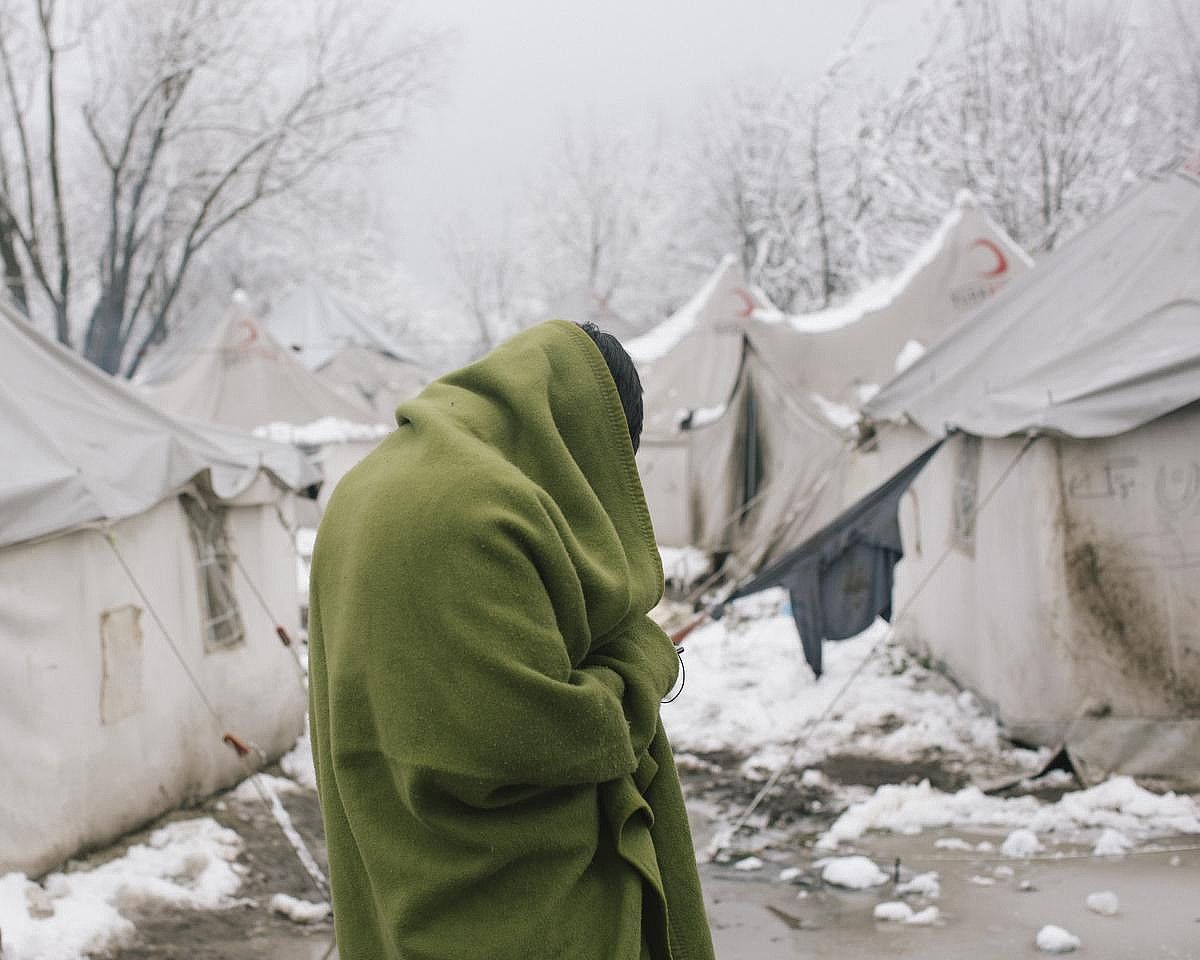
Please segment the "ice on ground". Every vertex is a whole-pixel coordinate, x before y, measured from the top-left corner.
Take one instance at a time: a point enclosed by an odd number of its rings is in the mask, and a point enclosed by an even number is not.
[[[815,865],[822,868],[822,880],[832,885],[855,890],[862,890],[881,885],[887,882],[889,878],[871,859],[863,856],[848,856],[850,857],[827,858],[817,861]]]
[[[939,908],[935,906],[930,906],[907,918],[903,922],[908,925],[919,926],[932,926],[937,922],[940,916]]]
[[[1044,850],[1045,846],[1041,843],[1036,834],[1030,830],[1021,828],[1011,832],[1001,846],[1001,853],[1009,857],[1022,859],[1031,857]]]
[[[783,882],[792,882],[796,880],[801,876],[803,872],[800,868],[794,867],[789,867],[780,871],[778,879]]]
[[[270,903],[270,909],[274,912],[287,917],[294,922],[303,924],[319,922],[329,917],[331,913],[331,908],[329,904],[324,902],[315,903],[281,893],[274,895]]]
[[[301,787],[313,791],[317,789],[315,769],[311,749],[310,735],[307,731],[298,739],[292,749],[280,759],[280,765],[283,772]]]
[[[877,904],[874,908],[873,915],[876,920],[905,922],[911,918],[914,912],[909,905],[901,901],[890,901]]]
[[[1036,768],[1045,759],[1037,752],[1014,749],[1004,740],[997,724],[971,697],[962,697],[943,677],[920,666],[897,645],[887,643],[865,667],[829,718],[811,730],[794,756],[793,743],[820,714],[888,628],[881,621],[855,639],[825,645],[825,674],[817,681],[804,660],[793,619],[780,612],[785,592],[769,591],[733,604],[722,620],[694,631],[687,643],[687,684],[681,696],[661,709],[672,743],[683,752],[702,753],[730,750],[749,754],[746,766],[749,771],[768,771],[790,758],[796,770],[814,766],[830,756],[851,753],[909,763],[935,754],[942,759],[1016,770]]]
[[[1113,829],[1136,841],[1178,834],[1200,834],[1200,806],[1192,797],[1170,793],[1158,795],[1138,786],[1130,777],[1120,776],[1088,789],[1065,794],[1056,803],[1047,803],[1030,796],[1007,798],[988,796],[976,787],[968,787],[953,794],[937,791],[927,781],[917,785],[884,785],[868,799],[851,805],[816,843],[820,849],[836,849],[839,844],[859,840],[869,829],[911,835],[926,829],[959,827],[1008,828],[1014,831],[1005,842],[1005,855],[1025,857],[1034,852],[1026,834],[1038,835],[1076,836],[1080,833]]]
[[[1089,910],[1103,916],[1115,916],[1119,910],[1119,899],[1116,893],[1109,891],[1101,891],[1090,894],[1086,899],[1086,905]]]
[[[1072,952],[1078,949],[1081,944],[1080,939],[1063,928],[1053,925],[1046,925],[1038,932],[1035,943],[1039,950],[1047,953],[1058,954]]]
[[[39,887],[22,874],[12,873],[0,878],[0,922],[5,960],[77,960],[82,956],[108,952],[130,941],[136,928],[121,912],[153,902],[195,909],[218,909],[235,905],[240,879],[234,862],[243,848],[240,836],[209,818],[174,822],[152,833],[146,843],[131,846],[123,856],[88,870],[51,874]]]
[[[914,875],[910,880],[896,886],[895,893],[901,896],[912,895],[921,896],[931,899],[938,899],[941,895],[939,875],[936,871]]]
[[[964,851],[972,851],[974,848],[972,844],[958,837],[946,837],[937,839],[934,844],[935,848],[942,849]]]
[[[974,875],[969,878],[969,882],[975,885],[986,887],[994,886],[997,880],[993,877],[989,877],[978,875]]]
[[[1134,846],[1133,842],[1124,834],[1117,829],[1105,828],[1094,845],[1093,852],[1096,856],[1123,856]]]
[[[255,428],[253,432],[255,436],[280,443],[309,446],[321,446],[333,443],[376,440],[388,435],[395,427],[387,424],[361,424],[330,416],[302,425],[280,422],[274,422]]]
[[[749,856],[737,861],[734,865],[734,869],[745,872],[761,870],[764,866],[764,861],[755,856]]]
[[[1011,879],[1015,874],[1014,868],[1002,864],[995,867],[993,871],[994,876],[1000,879]]]

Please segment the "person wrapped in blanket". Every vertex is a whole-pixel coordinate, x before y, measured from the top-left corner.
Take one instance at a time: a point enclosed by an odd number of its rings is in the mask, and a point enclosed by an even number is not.
[[[310,607],[310,721],[315,766],[327,838],[337,945],[342,960],[527,960],[711,960],[713,952],[682,795],[658,708],[680,669],[671,642],[648,616],[664,590],[661,564],[634,457],[641,429],[641,387],[631,360],[616,340],[593,327],[553,320],[520,333],[480,360],[442,378],[397,409],[398,428],[340,482],[322,520],[313,555]]]

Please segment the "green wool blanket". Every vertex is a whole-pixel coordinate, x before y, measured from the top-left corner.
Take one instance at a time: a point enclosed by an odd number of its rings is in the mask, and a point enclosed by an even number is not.
[[[337,941],[342,960],[526,960],[530,958],[704,960],[713,956],[686,814],[658,706],[677,677],[678,662],[669,639],[646,615],[663,593],[662,570],[619,397],[601,353],[574,324],[553,320],[519,335],[483,359],[435,382],[397,411],[399,428],[341,481],[322,520],[313,557],[310,609],[310,699],[313,751],[327,836]]]

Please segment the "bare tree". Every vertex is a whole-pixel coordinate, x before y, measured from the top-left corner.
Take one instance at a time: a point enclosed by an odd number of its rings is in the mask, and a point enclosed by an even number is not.
[[[617,311],[639,313],[645,309],[644,293],[652,281],[649,273],[662,274],[661,251],[669,201],[664,174],[661,130],[642,137],[593,119],[564,128],[558,151],[530,189],[530,215],[521,226],[537,269],[528,274],[540,298],[557,305],[585,291],[588,298]]]
[[[442,238],[443,252],[454,297],[475,325],[479,352],[490,349],[507,333],[521,325],[523,318],[516,315],[516,303],[520,289],[528,285],[523,278],[517,247],[507,226],[493,237],[473,222],[462,221],[446,229]]]
[[[1100,8],[1058,0],[1028,0],[1019,8],[993,0],[964,0],[957,5],[956,42],[945,43],[921,68],[893,109],[904,116],[905,147],[896,154],[905,176],[936,191],[950,184],[971,188],[989,207],[1007,231],[1028,250],[1047,250],[1107,209],[1130,183],[1163,163],[1172,151],[1163,138],[1166,127],[1155,89],[1160,78],[1122,6]]]
[[[80,17],[57,8],[54,0],[37,0],[34,22],[13,15],[13,0],[7,0],[10,20],[23,30],[0,31],[0,94],[8,105],[13,132],[0,131],[0,177],[0,256],[10,277],[22,290],[25,267],[51,310],[59,340],[73,345],[73,323],[83,329],[81,351],[104,369],[133,375],[151,344],[164,335],[182,291],[203,254],[253,216],[304,198],[303,192],[366,146],[394,141],[408,119],[404,111],[428,91],[445,44],[440,35],[399,29],[387,19],[367,18],[355,6],[336,0],[307,0],[282,10],[233,0],[124,0]],[[2,250],[6,222],[12,222],[21,264],[14,272]],[[77,82],[68,90],[62,84],[63,59],[70,52]],[[40,77],[37,97],[21,87],[22,76]],[[88,297],[77,312],[75,299]]]

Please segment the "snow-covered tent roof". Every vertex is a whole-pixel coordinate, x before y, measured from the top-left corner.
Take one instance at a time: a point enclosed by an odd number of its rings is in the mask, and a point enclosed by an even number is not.
[[[382,328],[349,302],[315,278],[310,278],[297,286],[271,310],[266,323],[274,337],[310,370],[319,370],[345,347],[365,347],[399,361],[416,364],[415,358],[399,339]]]
[[[875,420],[897,420],[905,416],[935,436],[954,426],[990,438],[1041,430],[1083,438],[1115,435],[1135,428],[1200,398],[1200,155],[1169,174],[1145,184],[1094,225],[1065,244],[891,382],[864,409]]]
[[[736,258],[729,256],[722,261],[693,297],[671,317],[625,346],[639,367],[645,392],[644,406],[646,413],[644,434],[650,437],[675,434],[680,412],[720,408],[730,397],[741,365],[743,332],[740,323],[756,309],[768,306],[746,282]]]
[[[778,366],[796,390],[816,394],[836,404],[859,405],[858,390],[887,382],[911,356],[941,338],[964,316],[1029,268],[1031,260],[984,212],[971,194],[963,192],[935,231],[896,275],[872,284],[838,307],[806,315],[786,316],[777,311],[758,309],[744,325],[752,342],[764,355],[788,358]]]
[[[295,449],[219,428],[180,421],[148,403],[130,389],[64,347],[46,338],[0,303],[0,447],[10,454],[0,478],[0,547],[46,536],[89,522],[121,519],[143,512],[205,473],[218,497],[234,497],[251,484],[262,469],[293,490],[318,482],[320,476]]]
[[[171,378],[142,387],[154,402],[177,415],[251,430],[272,423],[307,424],[330,417],[356,424],[376,424],[381,418],[361,404],[343,396],[307,369],[274,339],[244,308],[234,307],[202,346],[192,348],[190,361]]]

